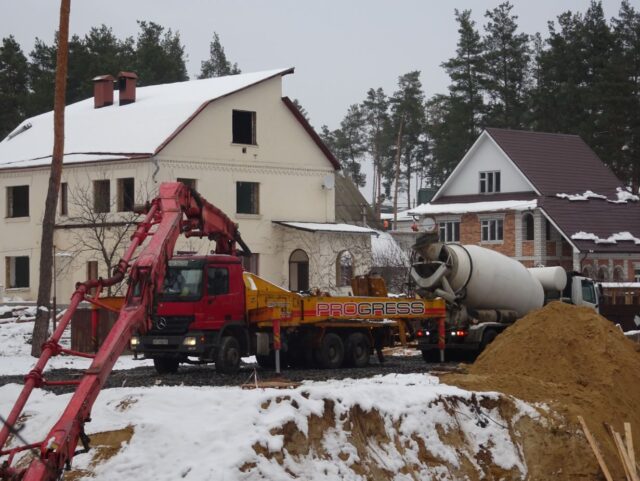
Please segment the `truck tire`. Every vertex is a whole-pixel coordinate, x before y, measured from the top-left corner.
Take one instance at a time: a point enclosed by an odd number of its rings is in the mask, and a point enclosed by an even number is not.
[[[155,368],[158,374],[172,374],[177,372],[179,363],[178,359],[173,358],[161,357],[157,357],[153,359]]]
[[[498,332],[492,329],[488,329],[484,331],[480,345],[480,352],[484,351],[487,346],[492,342],[494,341],[497,336]]]
[[[345,348],[341,337],[334,333],[329,332],[324,335],[320,345],[315,352],[315,356],[318,363],[321,368],[330,369],[334,369],[339,367],[343,364]]]
[[[224,336],[219,345],[216,356],[216,361],[215,363],[217,372],[225,374],[233,374],[238,372],[240,364],[241,358],[240,344],[236,338],[232,336]]]
[[[347,365],[360,368],[368,365],[371,353],[371,345],[367,336],[360,332],[353,332],[348,336],[346,344],[346,351],[345,360]]]

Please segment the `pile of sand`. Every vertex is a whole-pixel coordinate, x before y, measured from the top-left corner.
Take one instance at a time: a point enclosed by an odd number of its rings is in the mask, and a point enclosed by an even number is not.
[[[601,446],[607,462],[616,475],[624,475],[613,444],[603,425],[608,423],[621,433],[624,421],[631,422],[636,447],[640,442],[640,356],[637,349],[638,345],[626,339],[620,330],[590,309],[554,302],[516,322],[493,342],[469,369],[468,375],[449,375],[442,378],[444,382],[475,390],[494,390],[506,393],[527,401],[547,403],[564,418],[559,424],[551,420],[552,429],[565,431],[567,447],[557,446],[535,436],[523,445],[539,462],[527,455],[530,472],[535,480],[536,462],[539,466],[540,479],[560,470],[562,478],[571,479],[575,476],[597,476],[598,469],[593,456],[578,426],[577,415],[582,415]]]

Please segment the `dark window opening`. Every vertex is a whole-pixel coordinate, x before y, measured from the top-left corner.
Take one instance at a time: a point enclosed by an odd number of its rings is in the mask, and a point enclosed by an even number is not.
[[[61,183],[60,190],[60,216],[68,216],[68,183]]]
[[[534,218],[532,214],[526,214],[523,216],[524,224],[524,240],[529,241],[534,240]]]
[[[243,144],[256,145],[256,112],[233,110],[232,117],[232,142],[238,144]]]
[[[133,211],[135,202],[134,183],[134,178],[122,178],[117,180],[117,207],[119,212],[126,212]]]
[[[253,253],[249,256],[244,256],[240,259],[242,259],[242,265],[244,270],[251,273],[258,275],[259,273],[259,254]]]
[[[11,218],[24,217],[29,217],[29,185],[24,185],[22,186],[12,186],[7,188],[7,217]]]
[[[237,196],[236,197],[236,212],[242,214],[259,214],[259,183],[247,182],[237,182],[236,187]]]
[[[6,265],[6,285],[10,288],[28,288],[30,279],[29,272],[29,256],[19,256],[17,257],[8,257],[5,259]]]
[[[182,183],[186,186],[194,190],[197,190],[197,179],[187,178],[177,178],[177,182],[181,182]]]
[[[110,180],[98,180],[93,182],[94,192],[94,211],[97,213],[105,213],[110,212]]]
[[[217,296],[215,295],[229,294],[229,273],[227,268],[209,267],[208,271],[207,288],[208,295]]]

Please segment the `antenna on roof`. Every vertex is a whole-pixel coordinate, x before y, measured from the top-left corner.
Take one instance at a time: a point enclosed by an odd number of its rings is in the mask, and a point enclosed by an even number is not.
[[[12,132],[7,136],[7,140],[10,140],[18,135],[31,128],[33,124],[29,123],[27,123],[22,125]]]

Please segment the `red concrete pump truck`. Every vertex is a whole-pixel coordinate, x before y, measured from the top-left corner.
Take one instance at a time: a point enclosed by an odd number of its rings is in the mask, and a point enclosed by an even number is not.
[[[289,340],[289,353],[295,352],[294,346],[312,351],[318,363],[325,367],[337,367],[343,362],[358,366],[368,362],[374,330],[387,329],[392,319],[445,318],[445,305],[442,299],[427,300],[380,297],[336,297],[304,296],[284,290],[259,277],[241,270],[236,243],[245,254],[250,252],[241,237],[236,224],[221,211],[181,183],[163,183],[158,196],[142,210],[146,215],[133,234],[131,243],[110,278],[85,281],[77,285],[69,306],[52,336],[43,346],[42,355],[25,379],[24,387],[0,431],[0,481],[51,481],[60,479],[63,469],[69,468],[80,440],[85,452],[89,447],[89,439],[84,430],[85,423],[90,420],[92,406],[119,356],[131,341],[135,349],[154,359],[157,370],[165,372],[176,371],[178,364],[194,356],[205,362],[215,362],[219,371],[228,372],[237,370],[240,355],[253,353],[266,362],[275,349],[279,352],[281,334]],[[128,282],[127,294],[117,320],[95,356],[64,349],[58,342],[80,302],[87,301],[102,308],[114,310],[99,300],[101,289],[124,281]],[[59,420],[42,442],[19,446],[10,437],[33,389],[52,385],[77,385],[76,390]],[[76,355],[95,358],[80,380],[49,381],[42,375],[50,357],[60,354]],[[188,237],[203,237],[216,242],[215,255],[198,258],[176,258],[170,263],[178,236],[182,233]],[[18,454],[27,450],[38,452],[27,467],[13,466]],[[171,292],[171,276],[179,274],[194,285]],[[134,253],[150,237],[135,261],[131,263]]]

